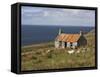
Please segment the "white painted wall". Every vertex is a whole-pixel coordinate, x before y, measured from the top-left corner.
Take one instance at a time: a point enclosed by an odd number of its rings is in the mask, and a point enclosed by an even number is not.
[[[65,42],[62,41],[61,44],[62,42],[62,48],[65,48]]]
[[[70,42],[67,42],[67,47],[70,47],[71,46]]]
[[[11,55],[10,51],[11,39],[10,41],[11,37],[10,39],[11,33],[10,35],[11,30],[10,25],[11,17],[10,13],[11,15],[10,9],[11,11],[10,7],[11,9],[10,5],[15,2],[23,2],[38,3],[54,4],[70,5],[83,6],[94,6],[99,7],[98,9],[99,9],[98,13],[99,12],[98,18],[100,22],[100,19],[100,0],[1,0],[0,3],[0,77],[99,77],[100,75],[100,52],[98,52],[98,60],[99,58],[98,64],[99,68],[98,70],[94,70],[80,71],[73,71],[67,72],[69,71],[62,72],[46,73],[41,73],[31,74],[17,75],[10,72],[10,59]],[[98,24],[98,28],[100,29],[100,23],[99,21]],[[100,46],[100,40],[98,41],[99,45],[97,46]],[[100,47],[98,47],[98,51],[100,51]],[[98,31],[99,32],[98,34],[100,34],[100,31],[99,29]],[[98,37],[98,39],[100,39],[100,35]]]
[[[77,46],[77,42],[74,42],[73,45],[76,46]]]
[[[55,48],[59,48],[59,41],[55,41]]]

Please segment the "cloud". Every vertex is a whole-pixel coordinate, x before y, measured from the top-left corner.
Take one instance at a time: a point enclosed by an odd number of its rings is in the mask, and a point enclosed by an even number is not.
[[[95,22],[95,11],[88,10],[72,9],[66,9],[54,8],[50,8],[34,7],[22,7],[22,11],[21,9],[22,13],[21,12],[22,16],[22,24],[25,25],[79,25],[90,26],[94,26]]]

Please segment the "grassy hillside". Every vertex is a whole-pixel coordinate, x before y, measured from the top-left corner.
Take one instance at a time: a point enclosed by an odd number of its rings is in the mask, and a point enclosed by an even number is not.
[[[22,47],[22,51],[21,55],[22,57],[22,61],[21,65],[22,69],[20,70],[35,70],[48,69],[52,69],[67,68],[85,67],[90,67],[95,66],[95,44],[94,46],[95,42],[95,35],[94,31],[90,31],[92,32],[87,33],[85,36],[88,42],[87,46],[83,47],[79,47],[78,49],[71,49],[65,48],[67,49],[60,49],[62,48],[56,49],[54,46],[54,42],[52,42],[41,44],[26,46]],[[67,52],[71,50],[75,51],[74,52],[73,54],[70,54]]]

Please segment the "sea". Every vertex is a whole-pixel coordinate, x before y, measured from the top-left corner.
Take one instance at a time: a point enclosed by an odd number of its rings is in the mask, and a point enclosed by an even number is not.
[[[57,35],[58,35],[59,29],[61,29],[63,33],[74,33],[72,34],[76,33],[80,33],[78,32],[82,31],[85,33],[86,33],[92,30],[93,28],[94,30],[94,27],[86,26],[54,26],[46,25],[48,26],[34,25],[22,25],[21,28],[21,44],[22,46],[36,44],[45,43],[50,41],[54,41]]]

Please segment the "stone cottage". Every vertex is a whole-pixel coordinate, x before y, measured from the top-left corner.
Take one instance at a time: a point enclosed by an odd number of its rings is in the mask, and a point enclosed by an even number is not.
[[[74,48],[81,46],[85,46],[87,43],[87,41],[85,37],[84,36],[82,31],[79,32],[79,34],[69,34],[63,33],[62,34],[61,29],[59,29],[59,33],[55,40],[55,48],[67,48],[65,47]]]

